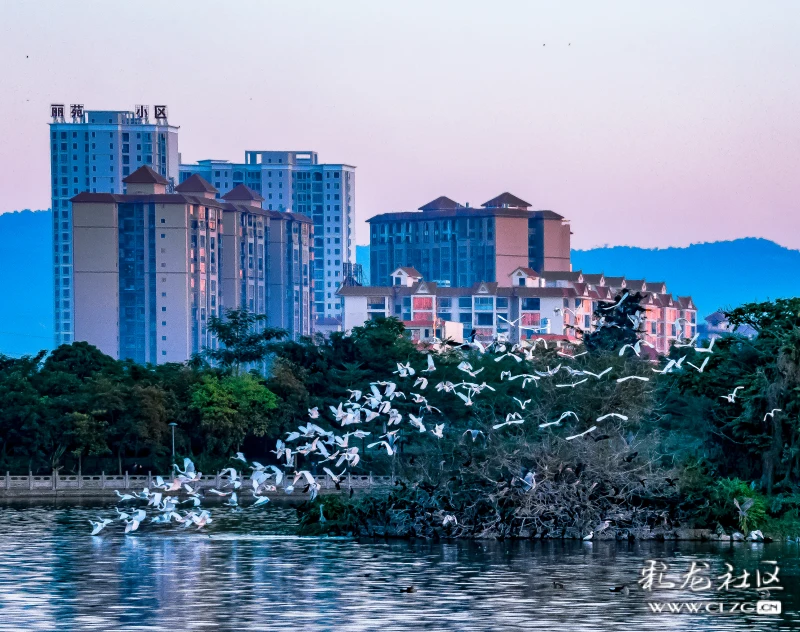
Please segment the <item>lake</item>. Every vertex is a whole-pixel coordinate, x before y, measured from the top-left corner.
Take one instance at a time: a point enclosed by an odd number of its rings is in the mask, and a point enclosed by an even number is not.
[[[202,531],[145,523],[135,534],[124,536],[120,522],[110,525],[100,536],[90,537],[89,519],[114,516],[113,503],[0,501],[0,630],[220,630],[308,630],[454,631],[519,630],[577,631],[600,630],[787,630],[800,628],[800,558],[797,544],[613,542],[494,542],[358,541],[295,537],[295,513],[291,506],[272,503],[256,510],[210,505],[214,522]],[[746,569],[754,586],[757,571],[773,571],[777,560],[781,590],[760,597],[756,589],[715,590],[729,563],[739,577]],[[677,580],[676,588],[644,592],[637,583],[648,559],[669,564],[662,581]],[[648,602],[710,602],[712,613],[653,614]],[[754,603],[759,600],[780,601],[783,611],[779,616],[737,612],[717,614],[719,603],[729,609],[736,603]],[[698,582],[695,591],[679,586],[692,565],[710,564],[707,572],[694,575]],[[609,587],[626,584],[634,590],[629,594],[610,592]],[[701,580],[703,575],[713,578],[713,588],[704,589]]]

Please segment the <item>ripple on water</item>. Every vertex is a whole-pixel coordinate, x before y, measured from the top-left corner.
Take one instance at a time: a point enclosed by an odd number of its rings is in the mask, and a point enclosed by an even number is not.
[[[296,520],[293,508],[272,502],[261,511],[212,506],[214,521],[205,531],[177,531],[171,526],[144,524],[134,536],[124,536],[117,522],[98,537],[88,536],[88,520],[113,514],[113,505],[66,506],[59,504],[0,505],[0,630],[248,630],[363,631],[449,630],[461,632],[495,630],[538,630],[578,632],[584,630],[789,630],[800,626],[797,615],[800,571],[797,546],[773,545],[735,545],[597,542],[590,546],[568,542],[477,542],[449,543],[361,541],[333,538],[306,538],[295,536]],[[608,592],[609,585],[635,583],[647,558],[667,559],[678,568],[687,568],[692,561],[708,561],[721,574],[725,560],[740,568],[754,569],[761,559],[780,559],[785,615],[779,620],[753,616],[651,615],[641,591],[627,596]],[[683,601],[696,597],[686,590],[662,598]],[[413,585],[415,592],[400,592]],[[554,580],[565,588],[553,588]]]

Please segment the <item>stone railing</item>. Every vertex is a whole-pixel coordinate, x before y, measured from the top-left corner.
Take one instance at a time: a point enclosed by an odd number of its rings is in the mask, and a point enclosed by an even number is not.
[[[104,473],[97,475],[59,475],[55,473],[43,476],[39,475],[18,476],[7,473],[0,480],[0,490],[11,491],[27,491],[106,490],[141,490],[146,487],[151,489],[156,483],[155,476],[149,473],[145,475],[108,475]],[[390,476],[375,476],[368,474],[347,475],[340,483],[341,489],[359,489],[392,486],[395,480]],[[215,475],[205,475],[191,483],[194,488],[204,489],[219,488],[227,480],[219,474]],[[325,474],[314,476],[321,489],[335,489],[335,484],[329,475]],[[249,479],[245,478],[242,483],[242,488],[250,488]],[[172,476],[161,476],[165,482],[172,482]],[[304,486],[306,479],[302,478],[297,484]],[[278,492],[282,491],[279,486]]]

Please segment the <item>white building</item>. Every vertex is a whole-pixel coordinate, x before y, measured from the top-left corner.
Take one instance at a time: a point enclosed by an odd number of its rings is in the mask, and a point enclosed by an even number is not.
[[[74,342],[74,296],[72,214],[70,199],[80,192],[126,194],[123,179],[141,166],[147,165],[170,182],[169,189],[177,182],[179,161],[178,146],[178,128],[168,123],[166,106],[154,106],[151,111],[150,106],[136,106],[135,111],[84,110],[82,105],[51,105],[50,142],[51,166],[51,199],[53,218],[55,345]]]
[[[196,173],[214,185],[222,196],[239,184],[243,184],[263,196],[262,207],[267,210],[296,212],[312,217],[314,224],[314,294],[313,298],[315,319],[328,323],[342,320],[342,302],[337,292],[344,279],[343,264],[355,263],[355,167],[344,164],[320,164],[316,151],[245,151],[245,163],[233,163],[222,160],[202,160],[195,164],[180,164],[180,176],[181,182]]]
[[[502,284],[495,282],[479,282],[467,287],[446,287],[425,280],[415,268],[401,267],[391,272],[391,286],[345,286],[338,291],[344,300],[344,327],[346,331],[378,318],[395,317],[402,321],[412,339],[421,341],[441,336],[438,332],[448,322],[462,323],[464,337],[486,342],[499,338],[515,341],[541,337],[557,341],[576,342],[597,326],[592,317],[599,301],[609,302],[623,292],[641,292],[644,321],[642,335],[657,353],[666,353],[676,338],[691,338],[696,332],[696,309],[690,297],[675,297],[667,293],[664,282],[650,282],[578,272],[546,272],[541,275],[528,267],[517,267]]]

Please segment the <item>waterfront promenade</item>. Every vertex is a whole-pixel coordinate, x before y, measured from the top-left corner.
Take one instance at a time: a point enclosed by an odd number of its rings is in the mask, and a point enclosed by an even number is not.
[[[28,475],[24,476],[12,475],[7,472],[0,480],[0,498],[50,497],[54,496],[65,497],[78,496],[106,497],[115,495],[115,490],[123,491],[140,491],[145,487],[152,490],[156,484],[156,475],[149,473],[145,475],[110,475],[103,473],[99,475]],[[332,479],[326,474],[314,476],[315,480],[319,485],[319,494],[367,490],[381,487],[388,488],[393,485],[393,478],[389,476],[375,476],[371,473],[359,475],[348,474],[340,483],[338,490]],[[226,480],[221,473],[203,476],[191,483],[194,489],[205,490],[214,488],[221,489]],[[293,497],[284,491],[283,486],[278,486],[276,491],[261,493],[265,495],[279,497]],[[252,489],[248,478],[244,480],[240,492]],[[173,477],[161,475],[163,480],[171,483]],[[303,494],[298,492],[297,497],[304,498]]]

